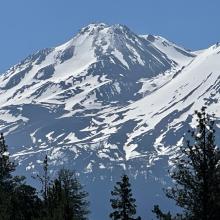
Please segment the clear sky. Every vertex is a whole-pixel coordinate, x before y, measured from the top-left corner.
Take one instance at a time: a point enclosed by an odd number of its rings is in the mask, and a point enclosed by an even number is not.
[[[0,72],[3,72],[27,56],[40,49],[51,47],[61,44],[73,37],[81,27],[93,22],[103,22],[109,24],[113,24],[118,23],[127,25],[133,31],[140,34],[152,34],[161,35],[174,42],[192,50],[205,48],[215,43],[220,40],[220,0],[0,0]]]

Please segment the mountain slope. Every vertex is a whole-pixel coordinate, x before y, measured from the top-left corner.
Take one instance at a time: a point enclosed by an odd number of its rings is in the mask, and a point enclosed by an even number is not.
[[[173,60],[179,64],[183,66],[188,64],[191,60],[192,58],[196,56],[196,54],[195,52],[191,52],[175,44],[160,36],[146,35],[141,35],[139,36],[151,42],[157,49],[161,51],[167,55],[169,59]]]
[[[30,176],[40,170],[43,157],[48,153],[51,171],[55,171],[64,166],[78,171],[81,175],[81,179],[86,183],[91,196],[92,209],[96,211],[101,204],[106,204],[98,217],[95,211],[90,219],[105,219],[108,212],[108,191],[124,170],[131,176],[135,186],[143,191],[136,191],[140,208],[143,212],[146,198],[154,204],[161,200],[160,193],[161,185],[169,184],[169,179],[166,174],[173,155],[177,153],[177,146],[183,142],[183,135],[193,123],[192,118],[194,110],[198,110],[204,105],[209,106],[208,111],[216,114],[218,124],[219,112],[219,66],[220,47],[215,45],[200,53],[190,52],[161,37],[152,35],[138,36],[125,26],[121,25],[110,26],[102,24],[92,24],[84,28],[71,40],[60,46],[39,51],[13,67],[0,77],[0,112],[1,130],[6,133],[8,142],[12,156],[20,165],[17,172]],[[96,198],[98,192],[100,196],[99,202]]]

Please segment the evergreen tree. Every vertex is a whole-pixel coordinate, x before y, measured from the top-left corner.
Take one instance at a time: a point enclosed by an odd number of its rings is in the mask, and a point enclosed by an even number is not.
[[[48,158],[46,155],[43,164],[43,171],[44,171],[42,176],[38,175],[36,178],[41,181],[42,186],[42,190],[43,206],[41,210],[41,217],[38,219],[45,220],[86,220],[89,213],[88,208],[89,204],[86,199],[88,195],[88,193],[84,191],[82,186],[79,181],[76,177],[74,172],[66,169],[62,169],[59,171],[56,179],[52,181],[48,173]]]
[[[45,203],[47,203],[48,191],[50,183],[50,178],[48,174],[48,156],[46,155],[43,162],[43,173],[42,177],[41,175],[37,175],[37,176],[32,178],[39,180],[41,184],[41,193]]]
[[[58,178],[54,180],[52,185],[49,189],[48,191],[49,215],[51,219],[64,220],[86,220],[89,213],[89,212],[88,208],[89,204],[86,199],[88,195],[88,193],[84,191],[82,186],[79,181],[76,177],[74,172],[70,171],[71,170],[61,169],[58,174]]]
[[[9,159],[9,156],[8,147],[5,143],[5,139],[4,138],[3,133],[1,133],[0,138],[0,187],[6,187],[6,186],[12,179],[12,172],[15,171],[16,166],[15,165],[13,161],[12,163]]]
[[[186,146],[181,147],[182,156],[175,159],[175,168],[171,175],[172,178],[175,182],[175,186],[170,189],[166,190],[166,195],[175,201],[177,205],[184,209],[183,217],[179,215],[179,219],[202,220],[216,220],[220,218],[220,177],[219,173],[220,167],[220,162],[219,151],[215,144],[215,132],[213,119],[206,113],[205,108],[202,108],[201,112],[196,112],[198,125],[194,131],[189,131],[194,142],[193,144],[188,140]],[[159,207],[155,207],[154,211],[158,211]]]
[[[129,179],[127,175],[123,175],[122,178],[121,182],[117,182],[116,185],[111,193],[111,194],[113,197],[113,199],[110,199],[111,204],[113,211],[110,215],[110,218],[114,220],[139,220],[142,218],[138,217],[137,218],[133,217],[136,215],[136,207],[135,202],[136,200],[132,197],[132,193],[131,186],[129,182]]]
[[[26,184],[25,185],[24,179],[26,178],[22,177],[17,177],[15,181],[16,183],[13,188],[13,190],[11,193],[10,217],[11,220],[32,220],[38,217],[40,217],[40,210],[42,207],[42,203],[37,194],[36,189]]]
[[[10,156],[8,152],[8,148],[6,144],[5,145],[5,140],[3,134],[1,134],[0,139],[0,219],[7,220],[31,220],[38,216],[38,211],[37,207],[40,205],[40,201],[38,197],[34,188],[30,186],[25,184],[25,177],[21,176],[13,176],[11,173],[15,171],[16,165],[10,161]]]
[[[47,201],[48,197],[49,180],[48,169],[48,158],[46,154],[43,164],[44,164],[43,168],[44,172],[43,181],[43,192],[44,200]]]
[[[53,219],[50,215],[49,211],[50,203],[49,205],[48,193],[50,189],[50,184],[51,186],[52,182],[48,173],[48,156],[46,155],[43,161],[43,173],[42,175],[38,175],[35,177],[32,178],[39,180],[41,184],[41,191],[40,191],[42,198],[42,206],[40,212],[40,218],[38,219],[44,220],[48,220]]]
[[[186,218],[186,215],[184,218],[183,215],[179,214],[175,215],[177,216],[172,216],[170,212],[164,213],[161,211],[158,205],[155,205],[153,211],[152,209],[153,214],[154,212],[156,216],[159,220],[184,220],[189,218]]]
[[[9,156],[7,144],[6,146],[5,141],[3,134],[1,132],[0,139],[0,219],[9,219],[9,212],[8,208],[10,205],[10,194],[9,194],[12,189],[12,174],[11,174],[15,169],[15,165],[9,160]]]
[[[172,220],[173,219],[170,212],[166,213],[163,213],[160,209],[158,205],[155,205],[153,210],[151,211],[154,213],[155,213],[157,218],[161,220]]]

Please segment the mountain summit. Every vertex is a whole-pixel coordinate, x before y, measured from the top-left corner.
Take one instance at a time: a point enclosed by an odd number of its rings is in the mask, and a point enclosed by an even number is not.
[[[110,25],[102,24],[91,24],[81,29],[77,35],[66,43],[57,47],[41,50],[30,56],[11,68],[7,72],[0,76],[0,98],[1,106],[0,110],[1,130],[6,134],[11,153],[15,160],[20,164],[18,172],[30,176],[41,169],[42,160],[47,153],[52,173],[64,166],[79,172],[82,179],[88,185],[92,202],[93,210],[98,209],[100,203],[107,203],[97,217],[94,210],[93,219],[105,219],[108,208],[108,198],[109,188],[122,172],[127,172],[135,181],[136,186],[149,189],[146,194],[139,192],[139,201],[146,205],[145,199],[155,202],[162,197],[155,197],[161,188],[161,184],[169,184],[166,171],[170,163],[170,158],[177,153],[177,146],[183,143],[183,135],[193,123],[192,118],[193,112],[206,105],[211,113],[215,113],[217,118],[220,116],[219,108],[220,90],[219,64],[220,48],[217,44],[205,50],[199,52],[191,52],[171,42],[160,36],[135,34],[128,27],[121,25]],[[98,191],[101,199],[96,200]]]

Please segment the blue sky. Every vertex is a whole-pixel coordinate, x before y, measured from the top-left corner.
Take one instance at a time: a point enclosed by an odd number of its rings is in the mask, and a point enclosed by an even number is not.
[[[72,38],[78,31],[82,27],[93,22],[102,22],[110,24],[120,23],[126,25],[135,32],[140,34],[149,33],[163,36],[176,43],[182,45],[187,48],[194,49],[206,48],[220,40],[220,27],[219,29],[220,15],[219,11],[220,5],[220,0],[122,0],[0,0],[0,72],[3,72],[30,54],[42,48],[51,47],[58,45]]]

